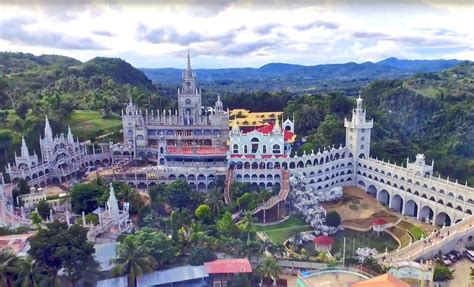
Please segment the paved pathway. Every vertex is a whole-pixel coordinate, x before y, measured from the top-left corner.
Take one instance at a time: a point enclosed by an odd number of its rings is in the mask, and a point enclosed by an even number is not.
[[[471,216],[454,225],[441,229],[438,236],[436,232],[422,240],[417,241],[403,248],[391,252],[386,255],[384,254],[379,254],[378,257],[380,259],[385,256],[388,261],[397,261],[414,260],[426,254],[439,249],[445,244],[452,240],[456,240],[468,234],[474,235],[474,216]]]

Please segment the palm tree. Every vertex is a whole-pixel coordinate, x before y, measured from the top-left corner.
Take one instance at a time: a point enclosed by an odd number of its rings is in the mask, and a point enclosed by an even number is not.
[[[247,233],[247,243],[251,242],[250,241],[250,234],[254,232],[255,232],[256,227],[255,226],[254,220],[251,213],[251,212],[246,211],[243,218],[241,221],[240,225],[243,232]]]
[[[34,287],[38,286],[39,277],[41,276],[39,273],[39,267],[34,262],[32,258],[28,256],[24,258],[19,262],[19,266],[18,279],[15,281],[19,283],[19,285],[17,286],[24,287]]]
[[[1,249],[0,250],[0,286],[11,286],[11,282],[12,276],[17,271],[19,260],[17,256],[13,253],[11,249],[3,248]]]
[[[118,256],[116,259],[112,259],[112,263],[117,264],[112,270],[114,274],[128,274],[128,287],[137,287],[137,277],[142,275],[145,273],[153,271],[153,267],[156,263],[155,259],[151,255],[150,250],[144,246],[137,246],[134,241],[130,240],[125,240],[118,246]]]
[[[210,207],[212,214],[216,217],[219,215],[220,211],[223,207],[224,203],[222,199],[223,198],[222,194],[218,188],[219,187],[214,187],[208,195],[206,202],[206,204]]]
[[[257,271],[260,275],[261,279],[261,282],[266,278],[275,280],[279,278],[279,275],[281,271],[281,269],[276,260],[272,257],[267,257],[261,261],[257,267]]]

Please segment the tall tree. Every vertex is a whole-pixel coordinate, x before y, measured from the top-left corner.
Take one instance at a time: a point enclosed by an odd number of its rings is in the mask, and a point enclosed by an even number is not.
[[[3,286],[11,286],[13,276],[17,271],[19,260],[13,252],[8,248],[4,248],[0,249],[0,285]]]
[[[209,207],[211,210],[213,216],[216,217],[219,215],[224,205],[223,198],[223,193],[216,187],[215,187],[207,194],[206,203]]]
[[[248,212],[245,212],[244,216],[239,225],[239,227],[242,231],[243,233],[247,235],[247,245],[250,241],[251,237],[251,235],[255,234],[255,229],[256,229],[254,220],[251,213],[251,212],[246,211]]]
[[[38,282],[45,276],[41,274],[42,268],[36,264],[30,256],[28,256],[21,259],[18,268],[19,269],[17,279],[14,285],[21,287],[34,287],[39,286]]]
[[[125,240],[118,246],[118,254],[116,259],[112,259],[112,262],[117,265],[112,270],[114,274],[120,274],[118,275],[127,274],[128,276],[128,287],[137,287],[137,277],[153,270],[153,267],[156,263],[153,257],[152,257],[148,248],[142,245],[137,246],[134,240]]]
[[[261,261],[257,267],[257,271],[260,276],[262,280],[265,279],[270,279],[275,280],[279,278],[279,274],[281,273],[281,269],[276,260],[272,257],[267,257]]]
[[[46,225],[46,228],[40,229],[36,235],[32,237],[30,245],[29,255],[40,265],[45,267],[47,271],[49,281],[55,284],[58,280],[58,271],[63,268],[68,279],[73,284],[84,274],[85,266],[92,266],[94,249],[93,244],[87,240],[87,230],[81,226],[75,225],[68,227],[67,223],[59,222],[54,222]],[[86,269],[93,270],[94,266]]]

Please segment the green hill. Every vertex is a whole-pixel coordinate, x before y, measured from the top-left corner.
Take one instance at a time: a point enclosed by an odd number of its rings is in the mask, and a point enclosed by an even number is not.
[[[372,150],[375,155],[400,162],[405,160],[406,156],[413,156],[417,152],[424,152],[430,160],[435,158],[435,169],[446,175],[474,183],[474,62],[464,62],[452,68],[436,73],[424,73],[405,80],[395,80],[377,81],[365,88],[362,93],[366,103],[369,115],[373,117],[376,123],[373,134],[374,144]]]
[[[98,57],[83,63],[72,58],[55,55],[45,55],[37,56],[25,53],[18,53],[0,52],[0,169],[2,169],[7,157],[11,160],[14,153],[19,147],[21,135],[24,135],[30,148],[34,148],[39,154],[38,137],[42,133],[44,116],[48,116],[55,132],[65,132],[68,124],[72,126],[76,135],[82,139],[87,138],[93,140],[97,137],[105,135],[116,137],[121,125],[119,117],[122,107],[128,102],[130,97],[142,108],[149,106],[162,109],[167,108],[170,103],[142,72],[123,60],[116,58],[104,58]]]

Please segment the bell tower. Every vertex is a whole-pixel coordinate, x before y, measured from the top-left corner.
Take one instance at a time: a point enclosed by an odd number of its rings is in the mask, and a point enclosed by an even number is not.
[[[363,101],[359,94],[357,101],[357,105],[356,109],[353,109],[352,116],[351,120],[345,119],[344,121],[344,125],[346,128],[346,146],[350,151],[353,154],[354,158],[369,158],[370,154],[370,140],[371,130],[373,126],[373,120],[367,121],[366,118],[366,110],[362,106]]]
[[[193,125],[200,124],[201,120],[201,89],[197,87],[196,78],[196,74],[192,71],[189,52],[188,51],[187,62],[187,67],[185,71],[183,71],[182,76],[183,81],[181,89],[178,89],[178,109],[180,117],[179,116],[180,120],[183,125]]]

